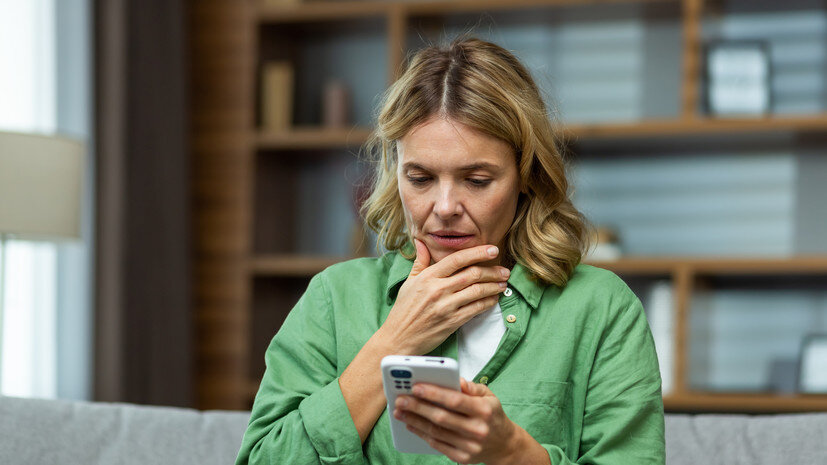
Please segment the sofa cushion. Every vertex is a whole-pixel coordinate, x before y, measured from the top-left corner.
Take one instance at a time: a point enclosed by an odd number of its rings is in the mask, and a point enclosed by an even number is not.
[[[249,417],[249,412],[200,412],[196,410],[167,407],[154,407],[123,404],[78,402],[0,397],[0,464],[131,465],[185,464],[222,465],[232,464],[237,454]]]
[[[55,464],[80,465],[233,464],[249,418],[249,412],[205,411],[165,407],[142,406],[129,404],[77,402],[0,397],[0,464],[51,465]],[[730,465],[827,464],[827,413],[755,416],[741,415],[666,415],[666,439],[667,465],[725,464]]]
[[[739,415],[684,415],[666,414],[666,448],[668,465],[724,464],[729,465],[827,464],[827,414],[823,413],[808,414],[764,415],[759,416]]]

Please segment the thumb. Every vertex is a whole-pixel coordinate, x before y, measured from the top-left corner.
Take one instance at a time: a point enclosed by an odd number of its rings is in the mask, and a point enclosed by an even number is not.
[[[461,389],[463,393],[473,396],[480,396],[480,397],[488,395],[491,391],[484,385],[468,381],[461,377]]]
[[[422,272],[426,268],[430,265],[430,255],[426,245],[421,241],[417,239],[414,239],[414,244],[416,248],[416,258],[409,276],[415,276]]]

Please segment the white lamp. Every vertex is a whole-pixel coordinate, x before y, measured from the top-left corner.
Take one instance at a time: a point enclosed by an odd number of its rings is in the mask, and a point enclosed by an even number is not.
[[[0,131],[0,354],[2,350],[5,260],[6,241],[10,237],[50,241],[80,238],[81,202],[85,147],[81,142],[61,137],[5,132]]]

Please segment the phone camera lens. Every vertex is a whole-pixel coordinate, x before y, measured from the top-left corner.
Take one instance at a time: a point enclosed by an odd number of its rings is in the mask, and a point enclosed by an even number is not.
[[[399,369],[394,369],[390,371],[391,375],[396,378],[411,378],[412,374],[411,371],[407,370]]]

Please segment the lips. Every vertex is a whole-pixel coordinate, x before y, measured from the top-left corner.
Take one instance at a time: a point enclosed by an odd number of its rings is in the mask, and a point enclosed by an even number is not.
[[[473,237],[473,235],[455,231],[440,230],[428,234],[433,241],[442,246],[450,248],[459,248]]]

